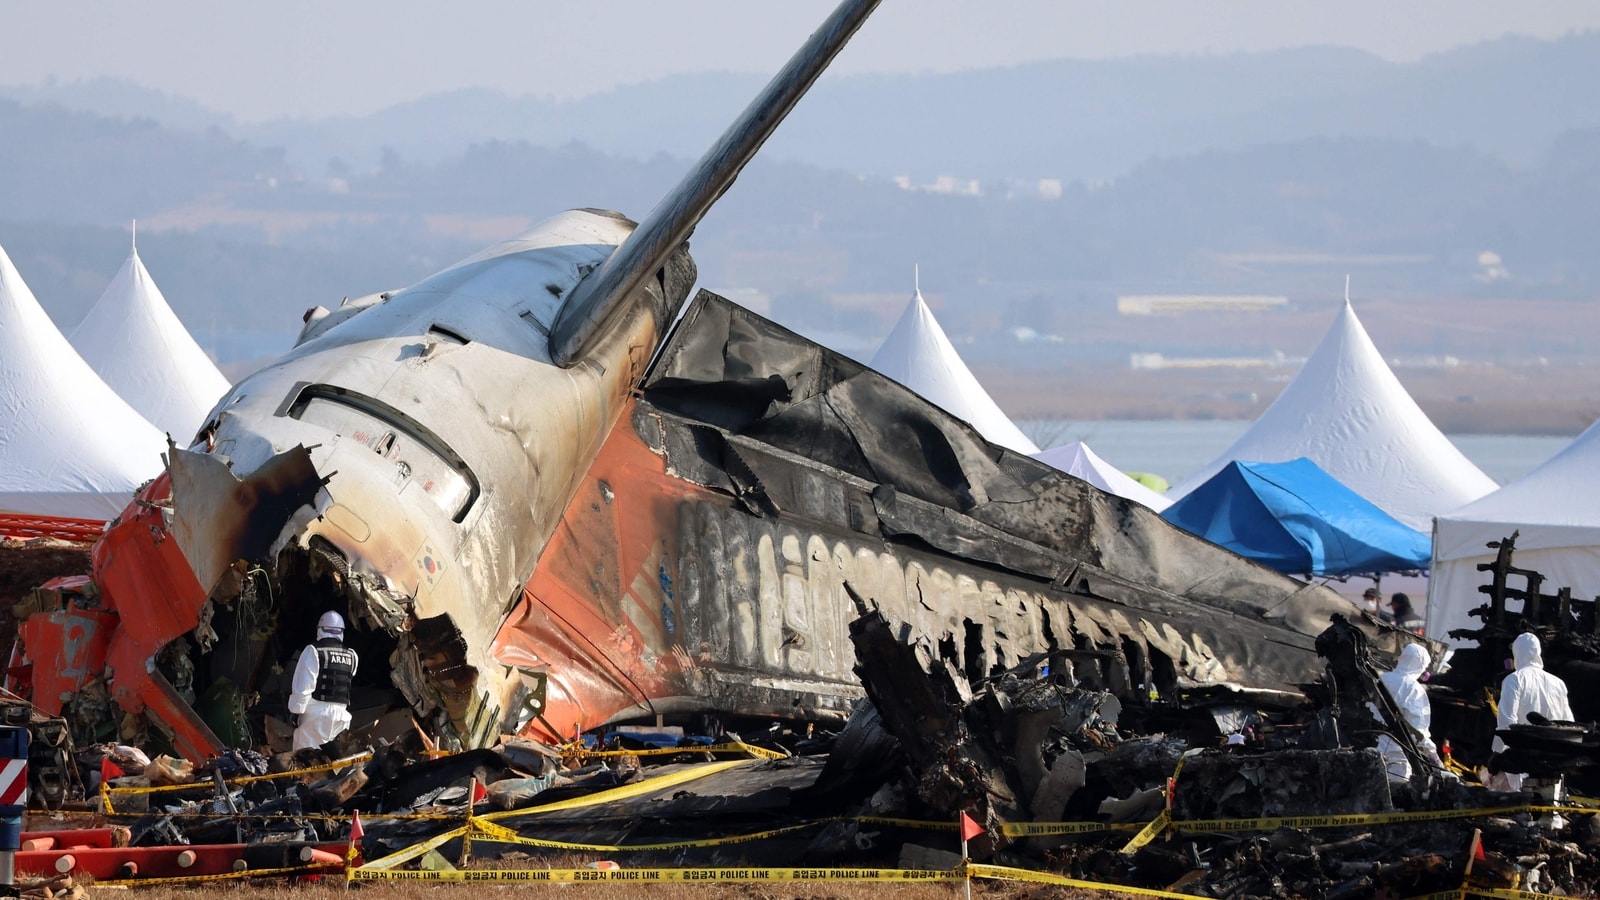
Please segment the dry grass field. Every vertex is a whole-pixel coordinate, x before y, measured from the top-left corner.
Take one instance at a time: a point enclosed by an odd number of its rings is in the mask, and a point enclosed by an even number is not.
[[[1299,370],[1297,361],[1314,351],[1339,309],[1333,296],[1302,297],[1283,311],[1201,313],[1161,316],[1120,316],[1109,300],[1094,305],[1057,329],[1064,341],[1051,352],[1052,364],[1019,366],[973,360],[974,373],[1013,419],[1255,419]],[[1355,305],[1361,323],[1401,383],[1439,428],[1447,433],[1576,435],[1600,416],[1600,373],[1591,348],[1592,336],[1600,333],[1600,302],[1377,296],[1364,300],[1358,290]],[[1126,354],[1109,359],[1096,349],[1108,346],[1162,353],[1169,358],[1220,357],[1265,360],[1282,353],[1283,365],[1253,367],[1133,369]]]
[[[1124,367],[1074,365],[1048,371],[983,369],[976,372],[997,402],[1015,419],[1254,420],[1268,407],[1298,368],[1128,370]],[[1448,434],[1487,434],[1576,435],[1600,417],[1600,369],[1592,366],[1545,366],[1511,367],[1465,365],[1448,368],[1401,368],[1395,374],[1435,425]]]

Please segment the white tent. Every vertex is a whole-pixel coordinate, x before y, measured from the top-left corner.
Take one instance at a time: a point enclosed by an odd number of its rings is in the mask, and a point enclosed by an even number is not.
[[[120,513],[139,484],[161,472],[161,454],[165,449],[164,437],[102,381],[56,328],[0,247],[0,512],[19,514],[107,520]]]
[[[1174,501],[1154,491],[1109,464],[1082,442],[1073,442],[1033,454],[1033,458],[1096,486],[1102,490],[1139,503],[1157,512],[1162,511]]]
[[[1449,630],[1481,627],[1481,621],[1468,617],[1468,611],[1489,601],[1487,595],[1478,592],[1478,586],[1488,584],[1489,573],[1476,571],[1477,564],[1492,562],[1496,553],[1485,545],[1519,531],[1512,563],[1518,568],[1535,570],[1546,576],[1540,592],[1553,595],[1560,587],[1571,587],[1574,598],[1591,599],[1600,594],[1600,425],[1598,421],[1558,454],[1501,490],[1440,516],[1436,522],[1427,614],[1427,636],[1444,639]],[[1523,588],[1522,579],[1512,579],[1511,587]]]
[[[135,248],[90,312],[68,337],[84,359],[130,406],[181,444],[187,444],[201,427],[208,412],[231,386],[175,315],[142,262]]]
[[[924,398],[970,424],[989,441],[1025,454],[1037,453],[1040,449],[1018,429],[987,393],[960,357],[929,309],[918,289],[897,323],[870,361],[870,367],[904,385]]]
[[[1199,486],[1231,461],[1282,462],[1304,456],[1394,518],[1425,533],[1431,530],[1432,518],[1494,491],[1497,485],[1462,454],[1427,418],[1381,357],[1347,300],[1332,325],[1300,371],[1273,403],[1223,454],[1172,488],[1168,495],[1177,500]]]

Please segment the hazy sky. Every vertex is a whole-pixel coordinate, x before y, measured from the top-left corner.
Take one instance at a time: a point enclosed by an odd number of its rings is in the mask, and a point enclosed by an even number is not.
[[[432,0],[283,0],[248,4],[208,0],[6,2],[0,84],[113,75],[186,96],[245,119],[366,112],[427,94],[469,85],[568,98],[678,72],[717,70],[774,72],[835,3],[831,0],[458,0],[450,5]],[[1358,47],[1398,62],[1506,34],[1552,37],[1600,26],[1600,3],[1589,0],[1169,0],[887,0],[833,66],[835,73],[949,71],[1060,57],[1097,58],[1149,53],[1210,53],[1322,44]]]

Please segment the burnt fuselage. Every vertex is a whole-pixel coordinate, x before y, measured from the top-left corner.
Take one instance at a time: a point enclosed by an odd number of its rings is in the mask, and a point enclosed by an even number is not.
[[[494,641],[497,660],[548,674],[547,702],[521,726],[548,740],[621,719],[695,714],[838,718],[862,695],[847,625],[868,606],[971,680],[1048,655],[1082,681],[1145,702],[1152,692],[1168,701],[1195,693],[1246,691],[1289,698],[1321,672],[1312,637],[1352,606],[1331,591],[1280,575],[1173,527],[1145,508],[983,440],[973,429],[890,380],[704,291],[689,308],[577,490],[520,603]]]

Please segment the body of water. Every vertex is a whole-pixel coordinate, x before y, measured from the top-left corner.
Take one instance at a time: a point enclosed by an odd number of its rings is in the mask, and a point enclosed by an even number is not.
[[[1087,443],[1098,455],[1121,470],[1157,474],[1175,484],[1222,453],[1253,423],[1247,421],[1197,420],[1136,421],[1128,420],[1078,421],[1056,420],[1021,422],[1018,426],[1041,447],[1048,448],[1075,441]],[[1530,471],[1566,447],[1575,436],[1461,435],[1449,437],[1458,449],[1498,484],[1504,485]]]

